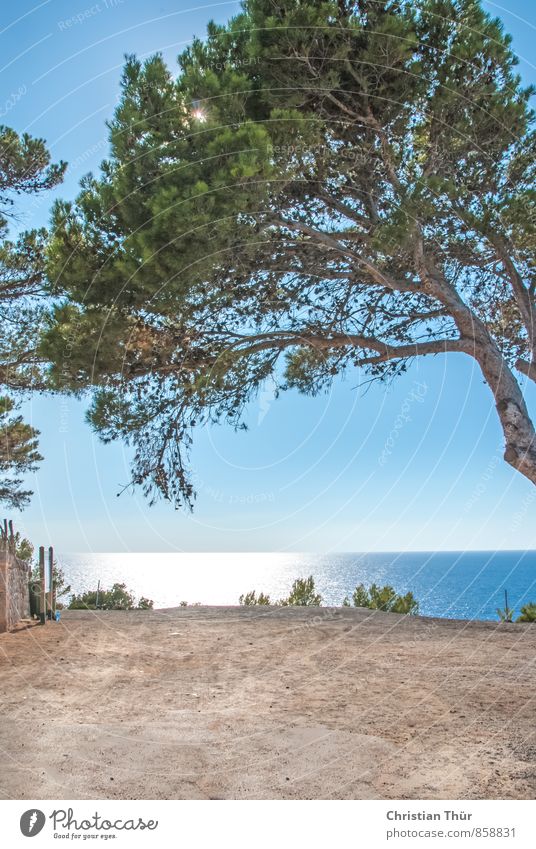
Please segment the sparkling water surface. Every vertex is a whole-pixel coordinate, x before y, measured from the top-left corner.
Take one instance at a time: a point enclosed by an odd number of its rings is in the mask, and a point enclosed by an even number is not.
[[[350,595],[358,583],[390,583],[400,594],[411,590],[419,602],[421,615],[466,619],[497,619],[497,607],[504,607],[504,590],[508,589],[508,603],[517,615],[521,606],[536,599],[536,551],[416,552],[308,554],[280,553],[85,553],[59,555],[58,560],[74,592],[96,589],[98,580],[104,589],[117,582],[125,583],[137,596],[143,595],[154,600],[155,608],[178,606],[181,601],[211,605],[236,605],[241,594],[253,589],[268,593],[274,601],[288,594],[293,579],[312,574],[325,605],[340,605],[345,595]]]

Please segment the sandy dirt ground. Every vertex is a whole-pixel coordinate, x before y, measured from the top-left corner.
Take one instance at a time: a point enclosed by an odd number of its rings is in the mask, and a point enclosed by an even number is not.
[[[534,798],[536,794],[536,625],[504,625],[412,618],[354,609],[300,608],[193,608],[161,611],[92,613],[80,611],[64,612],[61,622],[0,635],[0,744],[3,766],[0,782],[0,798],[84,799],[125,798],[159,799],[326,798],[386,799]]]

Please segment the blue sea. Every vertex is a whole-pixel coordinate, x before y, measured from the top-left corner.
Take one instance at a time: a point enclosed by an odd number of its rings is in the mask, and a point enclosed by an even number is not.
[[[287,595],[294,579],[312,574],[325,605],[340,605],[345,595],[350,595],[357,584],[390,584],[400,593],[412,592],[419,602],[421,615],[462,619],[497,619],[496,609],[504,606],[504,590],[508,590],[508,604],[518,614],[520,606],[536,599],[536,551],[465,552],[414,552],[309,554],[281,553],[83,553],[59,555],[58,560],[75,593],[98,587],[109,588],[116,582],[125,583],[138,597],[142,595],[153,599],[156,608],[178,606],[181,601],[211,605],[236,605],[241,594],[253,589],[268,593],[274,601]]]

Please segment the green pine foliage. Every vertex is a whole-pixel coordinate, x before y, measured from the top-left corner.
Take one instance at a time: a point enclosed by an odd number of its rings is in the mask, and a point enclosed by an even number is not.
[[[66,163],[52,164],[44,140],[34,138],[25,133],[20,135],[10,128],[0,124],[0,305],[3,321],[0,342],[0,385],[12,390],[43,387],[41,362],[35,347],[37,326],[45,308],[43,299],[47,290],[45,253],[47,245],[47,235],[44,229],[23,232],[14,242],[8,238],[9,223],[17,213],[17,200],[21,195],[32,196],[51,189],[62,182]]]
[[[152,609],[154,602],[142,596],[137,603],[134,595],[129,591],[124,583],[115,583],[110,590],[106,590],[102,589],[89,591],[76,595],[72,595],[68,607],[69,609],[112,610]]]
[[[387,380],[405,371],[412,357],[454,352],[475,358],[493,394],[507,444],[504,458],[536,483],[536,438],[516,372],[535,378],[536,314],[534,278],[534,117],[529,105],[532,89],[522,86],[508,35],[478,0],[244,0],[242,11],[225,26],[209,25],[206,40],[196,40],[181,54],[176,78],[158,54],[143,62],[130,55],[122,76],[120,102],[110,123],[110,153],[99,174],[84,178],[77,200],[55,204],[47,259],[50,284],[57,297],[39,352],[51,362],[50,381],[61,390],[95,392],[88,420],[104,440],[122,439],[133,446],[133,480],[152,500],[160,494],[175,503],[191,505],[195,495],[187,458],[196,426],[223,419],[241,427],[244,407],[271,374],[281,390],[293,387],[313,394],[326,389],[337,374],[358,367],[374,379]]]
[[[270,605],[271,603],[269,595],[265,595],[262,591],[257,596],[256,591],[250,591],[249,593],[243,594],[239,597],[239,604],[246,606],[254,606],[259,605],[263,606]]]
[[[279,604],[282,606],[322,606],[322,598],[320,594],[316,593],[314,579],[312,575],[305,579],[299,578],[294,581],[288,597],[280,600]]]
[[[63,178],[66,163],[52,164],[44,141],[25,134],[19,135],[12,129],[0,124],[0,308],[2,319],[2,332],[0,336],[0,388],[13,392],[44,388],[43,362],[36,348],[39,323],[46,307],[46,289],[45,258],[47,235],[43,229],[22,233],[15,242],[8,239],[9,222],[17,212],[16,203],[20,195],[35,195],[56,186]],[[21,416],[9,416],[16,404],[10,397],[3,394],[0,398],[0,502],[12,509],[21,510],[29,502],[32,492],[24,487],[23,475],[35,471],[42,458],[37,450],[37,430],[23,422]]]
[[[24,422],[21,415],[12,415],[15,405],[12,399],[6,396],[0,396],[0,502],[12,509],[21,509],[29,502],[32,492],[24,487],[24,476],[36,470],[39,462],[43,459],[37,449],[39,431]]]
[[[419,608],[418,603],[411,592],[401,595],[397,594],[391,585],[380,587],[374,583],[367,589],[362,583],[356,587],[352,596],[353,606],[358,607],[374,609],[407,615],[417,615]]]
[[[418,615],[418,603],[411,592],[401,596],[389,585],[380,587],[374,583],[367,589],[363,584],[359,584],[353,592],[351,603],[347,596],[343,599],[342,606],[346,607],[353,606],[380,610],[409,615]],[[316,592],[315,583],[313,576],[306,578],[299,578],[294,581],[289,595],[275,603],[281,606],[322,606],[322,596]],[[240,596],[239,605],[267,605],[272,604],[269,596],[261,592],[257,595],[256,590]]]
[[[15,553],[18,558],[28,563],[32,563],[34,551],[34,546],[29,539],[22,537],[21,533],[17,531],[15,534]]]
[[[322,602],[322,598],[320,594],[316,593],[314,579],[312,575],[307,578],[299,578],[294,581],[288,596],[276,602],[270,601],[270,596],[261,592],[257,594],[255,590],[239,596],[239,604],[247,606],[260,605],[293,606],[321,606]]]
[[[536,603],[531,602],[521,607],[521,615],[518,617],[517,622],[536,622]]]

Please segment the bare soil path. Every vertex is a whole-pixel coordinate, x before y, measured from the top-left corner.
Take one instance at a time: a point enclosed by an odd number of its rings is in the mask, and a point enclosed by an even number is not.
[[[457,622],[409,617],[353,609],[303,608],[192,608],[159,611],[90,613],[77,610],[63,613],[61,622],[0,635],[0,749],[4,766],[0,780],[0,798],[84,799],[89,798],[429,798],[536,798],[536,625]]]

